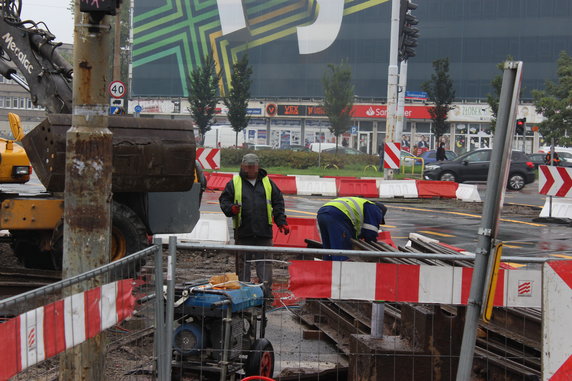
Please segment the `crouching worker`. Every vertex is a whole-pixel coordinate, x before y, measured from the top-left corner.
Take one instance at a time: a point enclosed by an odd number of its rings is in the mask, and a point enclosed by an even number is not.
[[[325,204],[318,210],[317,219],[319,229],[322,241],[323,248],[328,249],[352,250],[351,238],[363,239],[368,242],[376,242],[380,224],[385,224],[384,216],[387,212],[387,208],[380,202],[373,202],[364,198],[354,197],[346,197],[333,200]],[[347,256],[325,256],[324,259],[339,260],[348,260]]]
[[[220,208],[226,216],[233,218],[234,238],[236,245],[273,246],[273,237],[272,224],[273,218],[282,233],[289,234],[289,229],[286,219],[283,195],[274,182],[267,177],[267,172],[259,166],[258,156],[254,154],[245,154],[242,160],[240,173],[227,183],[219,198]],[[271,254],[255,253],[249,253],[236,256],[236,267],[239,280],[249,282],[251,278],[251,260],[256,260],[256,274],[260,282],[264,284],[264,292],[266,297],[271,298],[272,274],[272,262],[262,259],[272,259]]]

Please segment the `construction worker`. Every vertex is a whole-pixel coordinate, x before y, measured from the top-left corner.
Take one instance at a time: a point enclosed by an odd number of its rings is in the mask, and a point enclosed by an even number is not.
[[[561,164],[561,160],[557,152],[554,152],[552,159],[552,165],[557,166],[558,166]],[[552,155],[550,151],[546,154],[545,159],[545,164],[547,165],[551,165],[551,157]]]
[[[220,208],[227,217],[232,217],[233,223],[235,245],[273,246],[272,219],[282,234],[288,234],[290,230],[286,219],[283,195],[274,182],[267,177],[267,172],[259,166],[259,159],[257,155],[250,153],[243,156],[239,175],[235,175],[226,185],[219,198]],[[256,259],[256,275],[264,285],[265,296],[271,299],[272,273],[272,262],[261,259],[272,259],[271,254],[255,253],[246,253],[248,254],[237,255],[236,262],[237,273],[240,280],[249,282],[251,278],[251,260]]]
[[[317,219],[319,229],[322,240],[323,248],[348,250],[352,250],[351,238],[363,239],[369,242],[376,242],[380,224],[385,224],[384,218],[387,212],[387,208],[380,202],[375,202],[359,197],[345,197],[335,199],[325,204],[318,210]],[[329,256],[325,259],[340,260],[346,260],[347,256]]]

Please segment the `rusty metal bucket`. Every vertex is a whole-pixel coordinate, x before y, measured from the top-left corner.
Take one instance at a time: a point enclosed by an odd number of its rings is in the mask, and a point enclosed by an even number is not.
[[[137,118],[116,116],[109,116],[109,128],[113,134],[113,165],[112,188],[113,192],[176,192],[189,190],[193,186],[196,148],[192,125],[192,121]],[[64,192],[65,178],[66,133],[72,123],[72,116],[65,114],[52,114],[25,136],[22,142],[34,169],[42,183],[49,192]]]

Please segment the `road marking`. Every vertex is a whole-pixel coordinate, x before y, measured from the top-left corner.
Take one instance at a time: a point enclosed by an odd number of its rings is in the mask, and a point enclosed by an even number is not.
[[[446,233],[441,233],[425,230],[423,231],[418,231],[421,233],[425,233],[427,234],[440,236],[445,237],[455,237],[455,235],[445,234]]]
[[[572,256],[561,254],[548,254],[551,256],[567,259],[572,259]]]
[[[510,245],[509,245],[505,243],[503,243],[504,246],[508,248],[522,248],[522,246]]]
[[[527,266],[526,264],[516,263],[507,262],[503,262],[501,263],[509,265],[515,268],[519,268],[522,267]]]
[[[318,214],[315,212],[310,212],[297,210],[291,209],[285,209],[285,211],[290,212],[303,214],[315,216]]]
[[[388,208],[396,208],[408,210],[437,213],[457,215],[460,216],[471,217],[480,219],[483,217],[480,215],[476,215],[467,213],[455,212],[445,211],[441,211],[430,209],[424,209],[408,207],[398,206],[391,206],[387,205]],[[545,227],[548,225],[543,224],[531,223],[522,221],[507,219],[502,219],[499,220],[506,222],[511,222],[521,224],[539,227]]]

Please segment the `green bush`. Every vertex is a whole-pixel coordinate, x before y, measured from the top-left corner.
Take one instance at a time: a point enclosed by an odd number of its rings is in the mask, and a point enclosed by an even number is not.
[[[379,165],[379,157],[376,155],[349,155],[340,153],[336,154],[323,153],[319,161],[319,154],[315,152],[299,152],[281,149],[254,151],[246,149],[236,149],[226,148],[221,150],[221,166],[225,167],[240,166],[242,158],[246,153],[254,153],[258,155],[261,167],[265,168],[274,167],[287,167],[299,169],[305,169],[318,166],[318,162],[322,166],[330,166],[334,165],[341,169],[348,164]]]

